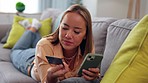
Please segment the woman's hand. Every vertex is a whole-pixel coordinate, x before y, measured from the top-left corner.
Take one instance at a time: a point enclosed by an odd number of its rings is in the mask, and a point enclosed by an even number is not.
[[[83,77],[87,80],[93,80],[97,78],[99,74],[100,70],[99,72],[99,68],[89,68],[88,70],[84,69],[82,71],[82,76],[83,74],[82,78]]]
[[[46,78],[47,83],[55,83],[59,80],[57,78],[62,76],[68,71],[66,70],[65,69],[63,65],[57,65],[53,67],[51,67],[48,69],[47,80]]]

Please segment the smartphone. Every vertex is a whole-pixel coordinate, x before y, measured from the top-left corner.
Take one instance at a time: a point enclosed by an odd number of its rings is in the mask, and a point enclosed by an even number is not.
[[[51,56],[46,56],[47,59],[50,64],[60,65],[61,63],[63,66],[63,62],[61,58],[59,58]]]
[[[88,53],[85,57],[81,65],[80,64],[80,68],[78,70],[78,76],[82,76],[82,70],[85,69],[87,70],[89,68],[96,68],[100,66],[101,62],[103,57],[102,54],[94,54]]]

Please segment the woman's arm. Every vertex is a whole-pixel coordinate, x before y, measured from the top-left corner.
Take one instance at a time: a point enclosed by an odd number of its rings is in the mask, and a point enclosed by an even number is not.
[[[37,67],[37,71],[40,79],[41,81],[41,83],[44,83],[46,80],[47,75],[47,71],[51,66],[48,62],[45,56],[47,55],[47,54],[44,49],[43,47],[37,46],[36,51],[35,63]],[[49,54],[52,55],[54,54]],[[50,53],[52,53],[51,51]],[[49,48],[49,50],[50,50],[50,49]]]
[[[46,82],[51,83],[50,81],[55,81],[58,77],[64,76],[64,75],[66,71],[63,66],[61,67],[51,64],[49,64],[46,58],[46,56],[53,56],[54,54],[53,45],[52,47],[51,43],[48,42],[50,41],[44,40],[46,41],[42,40],[37,44],[36,51],[35,63],[37,67],[37,71],[40,79],[41,81],[41,83],[42,83]],[[51,82],[53,83],[55,82]]]

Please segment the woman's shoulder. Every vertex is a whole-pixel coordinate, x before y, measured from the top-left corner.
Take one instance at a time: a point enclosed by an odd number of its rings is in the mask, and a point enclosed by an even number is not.
[[[37,45],[52,45],[50,41],[45,37],[44,37],[40,39]]]

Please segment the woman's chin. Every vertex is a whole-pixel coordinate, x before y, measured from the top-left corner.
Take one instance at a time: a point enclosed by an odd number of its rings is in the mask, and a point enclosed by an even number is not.
[[[62,45],[62,47],[66,50],[73,50],[75,48],[71,46]]]

